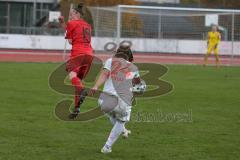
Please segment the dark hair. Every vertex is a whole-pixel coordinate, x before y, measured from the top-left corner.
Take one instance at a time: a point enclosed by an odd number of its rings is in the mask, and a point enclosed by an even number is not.
[[[128,61],[129,58],[128,57],[124,52],[118,52],[113,56],[117,58],[122,58]]]
[[[133,55],[131,49],[129,45],[120,45],[118,49],[117,50],[117,51],[115,55],[115,57],[122,58],[130,62],[134,61],[133,60]]]
[[[74,9],[75,11],[79,13],[83,16],[84,16],[84,7],[83,3],[78,4],[75,8],[74,6]]]

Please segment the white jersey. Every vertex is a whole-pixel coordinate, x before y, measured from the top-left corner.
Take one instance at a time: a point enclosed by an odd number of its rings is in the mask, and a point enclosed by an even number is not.
[[[109,72],[110,70],[110,74],[104,85],[103,93],[104,92],[105,92],[116,96],[120,98],[129,105],[131,106],[132,105],[132,101],[133,95],[131,90],[132,88],[132,79],[138,77],[139,77],[139,73],[137,67],[133,64],[121,58],[110,58],[106,60],[106,61],[103,68],[108,70]]]
[[[113,95],[116,95],[117,97],[117,92],[113,85],[112,79],[110,75],[107,80],[106,80],[104,85],[103,92],[105,92],[109,93]],[[106,69],[111,72],[112,68],[112,58],[110,58],[106,60],[103,68]]]

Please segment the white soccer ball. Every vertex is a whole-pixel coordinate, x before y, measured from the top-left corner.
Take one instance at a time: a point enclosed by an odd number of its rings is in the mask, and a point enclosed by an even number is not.
[[[133,92],[139,94],[144,93],[146,91],[147,87],[147,86],[144,80],[142,78],[141,81],[139,84],[133,84],[132,91]]]

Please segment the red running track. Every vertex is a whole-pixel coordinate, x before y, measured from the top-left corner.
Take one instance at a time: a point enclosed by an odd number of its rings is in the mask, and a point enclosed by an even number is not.
[[[33,50],[13,50],[4,49],[0,50],[0,62],[64,62],[63,51],[55,51]],[[140,53],[135,53],[134,56],[135,62],[147,63],[151,63],[172,64],[189,64],[199,65],[203,64],[203,56],[201,55],[189,55],[183,54],[185,55],[175,54],[160,54],[144,53],[146,54]],[[228,56],[220,56],[221,64],[224,65],[229,65],[240,66],[240,57],[236,57],[232,58]],[[103,60],[105,59],[112,56],[112,54],[110,53],[106,53],[100,52],[102,53],[97,53],[94,55]],[[209,60],[209,64],[214,64],[215,60],[214,61],[214,57],[210,57]]]

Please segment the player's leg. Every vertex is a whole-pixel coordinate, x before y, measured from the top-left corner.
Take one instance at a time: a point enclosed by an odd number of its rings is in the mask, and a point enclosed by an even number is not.
[[[124,130],[122,134],[122,137],[125,139],[127,139],[130,134],[131,134],[131,130],[126,129],[126,128],[124,124]],[[126,123],[125,122],[125,124],[126,124]]]
[[[83,55],[82,57],[81,55],[82,62],[81,60],[82,65],[81,63],[77,73],[77,76],[82,83],[83,80],[87,75],[90,69],[92,63],[93,57],[88,55]],[[84,101],[86,97],[88,92],[85,88],[83,84],[82,87],[82,88],[79,95],[78,100],[79,98],[78,102],[78,106],[80,110],[80,107]]]
[[[120,105],[118,106],[121,106],[122,112],[120,109],[117,113],[116,111],[116,118],[120,120],[121,121],[127,122],[124,124],[124,129],[122,133],[123,138],[128,138],[128,137],[131,133],[131,131],[127,129],[126,129],[125,125],[126,123],[130,121],[131,112],[131,108],[133,107],[127,105],[123,100],[119,100]],[[117,107],[116,110],[118,110]]]
[[[112,152],[112,148],[111,150],[113,144],[114,144],[122,133],[123,133],[124,129],[125,122],[118,120],[117,119],[111,131],[107,141],[103,148],[102,148],[101,152],[104,153],[108,153]]]
[[[77,75],[77,72],[75,71],[71,71],[69,74],[69,78],[71,81],[71,82],[75,89],[75,97],[74,110],[74,114],[76,114],[80,112],[79,103],[80,98],[79,96],[83,88],[83,85],[81,81]]]
[[[114,126],[117,120],[114,114],[108,113],[110,114],[106,114],[106,115],[109,119],[112,125]],[[122,133],[122,137],[124,138],[128,138],[128,137],[131,133],[131,131],[127,129],[126,128],[124,123],[124,128]]]
[[[204,58],[204,66],[206,66],[208,62],[208,58],[211,54],[212,50],[212,46],[210,45],[209,45],[207,51],[207,52]]]
[[[117,120],[114,114],[110,113],[107,113],[106,115],[109,119],[112,125],[114,126]]]
[[[99,98],[98,101],[98,105],[101,109],[102,112],[108,117],[110,121],[113,126],[115,125],[116,121],[117,120],[114,112],[113,111],[114,108],[117,107],[118,107],[118,98],[116,96],[108,94],[104,92],[102,93],[101,93]]]
[[[70,119],[74,119],[78,114],[80,112],[79,103],[79,96],[82,90],[83,86],[81,79],[78,76],[78,72],[80,67],[79,67],[81,62],[78,61],[82,59],[78,57],[70,57],[66,64],[66,69],[69,74],[69,79],[74,87],[75,91],[74,92],[74,109],[72,113],[69,116]]]
[[[69,118],[73,119],[76,118],[76,117],[80,111],[80,105],[84,102],[86,95],[87,97],[87,92],[84,88],[84,86],[82,82],[83,78],[85,77],[88,72],[91,65],[91,61],[84,60],[89,58],[85,58],[85,55],[79,55],[79,56],[72,58],[67,62],[67,71],[70,72],[69,75],[69,79],[71,80],[72,84],[75,88],[75,100],[74,111],[69,116]]]
[[[119,108],[121,109],[116,108],[116,110],[119,112],[116,112],[116,118],[120,119],[122,121],[129,122],[130,120],[132,106],[129,106],[125,101],[120,98],[119,99]],[[125,128],[125,126],[124,124],[124,128],[123,135],[122,133],[123,138],[128,138],[128,135],[131,134],[131,131]]]
[[[76,96],[77,101],[75,102],[77,102],[77,106],[79,109],[80,112],[80,108],[84,101],[87,95],[87,91],[84,86],[83,84],[81,89]],[[87,72],[88,68],[87,70],[87,67],[83,66],[81,66],[78,71],[77,74],[78,79],[82,82],[86,72]]]
[[[214,50],[214,53],[216,62],[216,66],[219,67],[219,62],[220,62],[218,54],[219,52],[219,50],[217,46]]]
[[[103,153],[110,153],[112,150],[112,145],[114,144],[121,134],[122,134],[124,138],[127,138],[130,133],[131,135],[131,131],[130,131],[125,128],[125,124],[130,120],[131,110],[131,106],[127,106],[122,100],[119,100],[119,104],[118,106],[114,108],[113,113],[109,115],[112,115],[111,120],[114,124],[107,141],[101,151]]]

